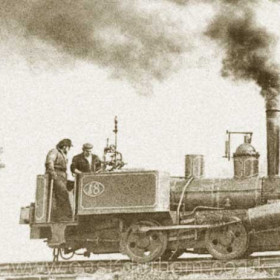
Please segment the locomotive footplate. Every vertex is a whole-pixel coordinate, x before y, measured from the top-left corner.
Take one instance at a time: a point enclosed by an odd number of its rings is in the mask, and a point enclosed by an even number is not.
[[[44,237],[48,237],[48,246],[52,248],[58,247],[65,243],[65,230],[69,227],[74,227],[78,225],[79,224],[77,222],[67,221],[64,222],[54,223],[50,223],[32,224],[31,227],[31,238],[37,239],[42,237],[42,232],[47,233]]]

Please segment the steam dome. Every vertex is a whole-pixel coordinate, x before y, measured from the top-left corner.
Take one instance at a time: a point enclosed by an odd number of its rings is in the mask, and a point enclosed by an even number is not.
[[[234,157],[239,156],[254,156],[258,155],[258,154],[255,149],[251,144],[247,143],[244,143],[237,147],[235,154],[234,152]]]
[[[258,162],[259,154],[251,144],[247,142],[246,142],[238,146],[238,147],[233,155],[234,161],[234,177],[238,179],[243,179],[258,176],[259,171],[258,170],[259,160]]]

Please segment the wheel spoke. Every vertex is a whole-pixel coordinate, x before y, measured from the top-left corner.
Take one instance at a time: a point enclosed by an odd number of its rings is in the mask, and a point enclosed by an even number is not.
[[[128,238],[129,242],[133,242],[137,243],[139,239],[139,236],[136,235],[138,234],[132,233],[129,235],[129,240]]]
[[[136,256],[140,257],[144,257],[145,253],[145,249],[137,247],[136,247],[132,249],[132,251],[135,255]]]
[[[151,242],[147,249],[152,252],[156,252],[162,249],[161,246],[161,242],[157,242],[156,244],[156,242],[152,242],[152,244]]]

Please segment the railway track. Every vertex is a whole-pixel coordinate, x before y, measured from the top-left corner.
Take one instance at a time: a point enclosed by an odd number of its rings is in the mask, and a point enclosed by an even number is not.
[[[0,264],[0,279],[11,280],[21,279],[30,280],[34,280],[38,279],[42,280],[63,279],[91,278],[95,275],[103,274],[111,275],[113,280],[124,279],[123,275],[129,275],[130,279],[148,279],[143,277],[146,275],[156,275],[156,279],[179,279],[183,277],[183,279],[205,279],[209,280],[213,279],[252,280],[264,280],[280,279],[280,256],[275,257],[253,257],[246,259],[227,261],[216,260],[203,258],[197,259],[180,259],[176,261],[163,262],[161,261],[144,264],[138,264],[123,260],[89,261],[78,261],[44,262],[8,263]]]

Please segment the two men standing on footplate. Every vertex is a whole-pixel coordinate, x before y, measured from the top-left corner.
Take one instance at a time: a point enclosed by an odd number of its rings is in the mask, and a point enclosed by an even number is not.
[[[51,183],[53,190],[52,199],[51,222],[61,222],[70,221],[72,218],[72,210],[68,192],[72,189],[73,182],[67,180],[67,166],[68,160],[67,156],[70,149],[73,145],[71,139],[63,139],[57,144],[55,148],[49,151],[47,155],[45,164],[46,170],[46,174],[49,174]],[[101,168],[101,162],[97,155],[92,154],[93,145],[89,143],[85,143],[82,148],[82,153],[75,156],[72,161],[71,167],[71,171],[74,176],[77,176],[82,173],[98,172]]]

